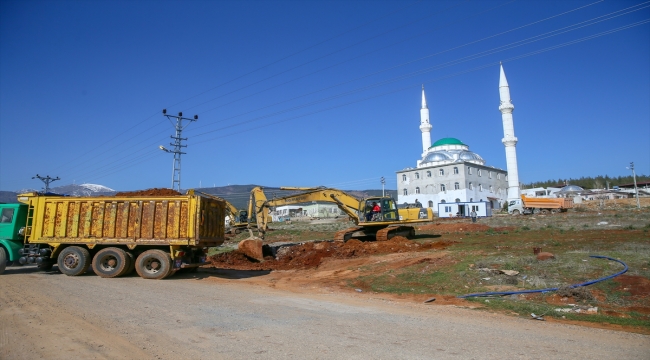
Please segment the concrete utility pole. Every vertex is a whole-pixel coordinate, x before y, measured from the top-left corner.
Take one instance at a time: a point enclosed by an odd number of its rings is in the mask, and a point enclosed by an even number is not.
[[[56,178],[51,178],[49,175],[45,177],[39,176],[41,175],[36,174],[32,179],[36,179],[37,178],[44,182],[45,184],[44,192],[47,193],[49,192],[49,185],[50,183],[61,179],[57,176]]]
[[[386,178],[382,177],[380,179],[382,186],[382,197],[386,196],[385,195],[384,186],[385,188],[385,179]]]
[[[636,198],[637,206],[640,210],[640,202],[639,198],[637,185],[635,172],[634,168],[634,164],[635,163],[631,162],[629,167],[627,168],[630,169],[632,171]]]
[[[180,192],[181,186],[181,155],[186,153],[181,151],[181,148],[188,146],[182,144],[182,140],[187,140],[187,138],[182,138],[181,135],[182,131],[188,124],[184,128],[182,124],[183,120],[191,122],[198,120],[198,115],[194,115],[193,119],[191,118],[186,118],[182,117],[182,112],[179,112],[177,116],[173,115],[169,115],[166,113],[166,109],[163,109],[163,115],[167,117],[175,128],[175,136],[169,136],[176,141],[169,144],[175,147],[171,151],[160,144],[159,148],[163,151],[174,154],[172,180],[172,184],[171,188]],[[176,120],[174,124],[173,118]]]

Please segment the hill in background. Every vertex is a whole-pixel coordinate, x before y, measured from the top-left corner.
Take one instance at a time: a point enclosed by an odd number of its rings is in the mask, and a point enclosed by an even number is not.
[[[238,209],[245,209],[248,205],[251,190],[258,185],[251,184],[249,185],[231,185],[219,187],[199,188],[195,188],[196,191],[220,197],[230,202]],[[118,192],[102,185],[86,184],[77,185],[72,184],[56,187],[52,187],[49,191],[59,194],[78,197],[85,196],[112,196]],[[0,191],[0,203],[17,203],[17,194],[22,193],[39,191],[34,189],[23,189],[17,192],[5,191]],[[276,187],[264,187],[264,192],[268,198],[287,196],[298,192],[282,190]],[[382,190],[343,190],[346,192],[358,198],[363,198],[371,196],[382,196]],[[387,196],[397,197],[397,190],[384,190]]]

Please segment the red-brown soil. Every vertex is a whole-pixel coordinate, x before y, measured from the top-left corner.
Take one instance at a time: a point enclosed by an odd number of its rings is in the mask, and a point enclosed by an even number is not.
[[[258,262],[249,258],[237,251],[215,255],[209,259],[214,267],[244,270],[275,270],[306,269],[318,267],[324,258],[330,258],[344,259],[381,254],[425,251],[433,249],[443,249],[454,242],[444,241],[425,243],[417,243],[400,236],[396,236],[387,241],[379,242],[364,242],[354,239],[344,243],[332,242],[310,242],[279,249],[277,258],[268,255],[263,262]]]
[[[170,196],[181,195],[181,193],[177,191],[172,189],[162,188],[152,188],[150,189],[142,190],[138,191],[124,192],[120,192],[115,194],[116,197],[130,197],[151,196]]]
[[[639,276],[622,274],[613,280],[621,284],[616,290],[620,291],[624,291],[629,293],[631,298],[650,299],[650,280],[646,278]]]

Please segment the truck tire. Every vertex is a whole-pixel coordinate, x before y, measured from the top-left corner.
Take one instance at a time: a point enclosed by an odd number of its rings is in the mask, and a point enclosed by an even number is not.
[[[71,246],[62,250],[58,257],[57,265],[62,274],[70,276],[76,276],[84,274],[88,269],[90,265],[90,256],[89,252],[86,248],[75,246]]]
[[[129,275],[133,272],[135,268],[136,260],[135,256],[129,251],[125,251],[127,257],[128,263],[129,263],[127,268],[125,268],[125,273],[119,276],[125,276]]]
[[[130,264],[125,251],[119,248],[109,247],[110,248],[105,248],[96,253],[92,261],[92,267],[94,272],[99,276],[103,278],[114,278],[123,275]]]
[[[512,215],[520,215],[520,211],[516,209],[517,210],[513,210],[512,212]]]
[[[7,264],[7,255],[5,250],[1,245],[0,247],[0,275],[3,274],[6,268]]]
[[[139,276],[145,279],[154,279],[158,280],[163,279],[172,273],[172,263],[170,255],[164,251],[160,250],[148,250],[137,256],[135,269]]]

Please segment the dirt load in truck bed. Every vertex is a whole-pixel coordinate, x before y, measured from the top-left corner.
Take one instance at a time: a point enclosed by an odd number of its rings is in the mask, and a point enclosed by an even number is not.
[[[150,189],[142,190],[138,191],[124,192],[119,192],[114,195],[117,197],[128,197],[157,196],[168,196],[183,195],[177,191],[172,189],[162,188],[152,188]]]

